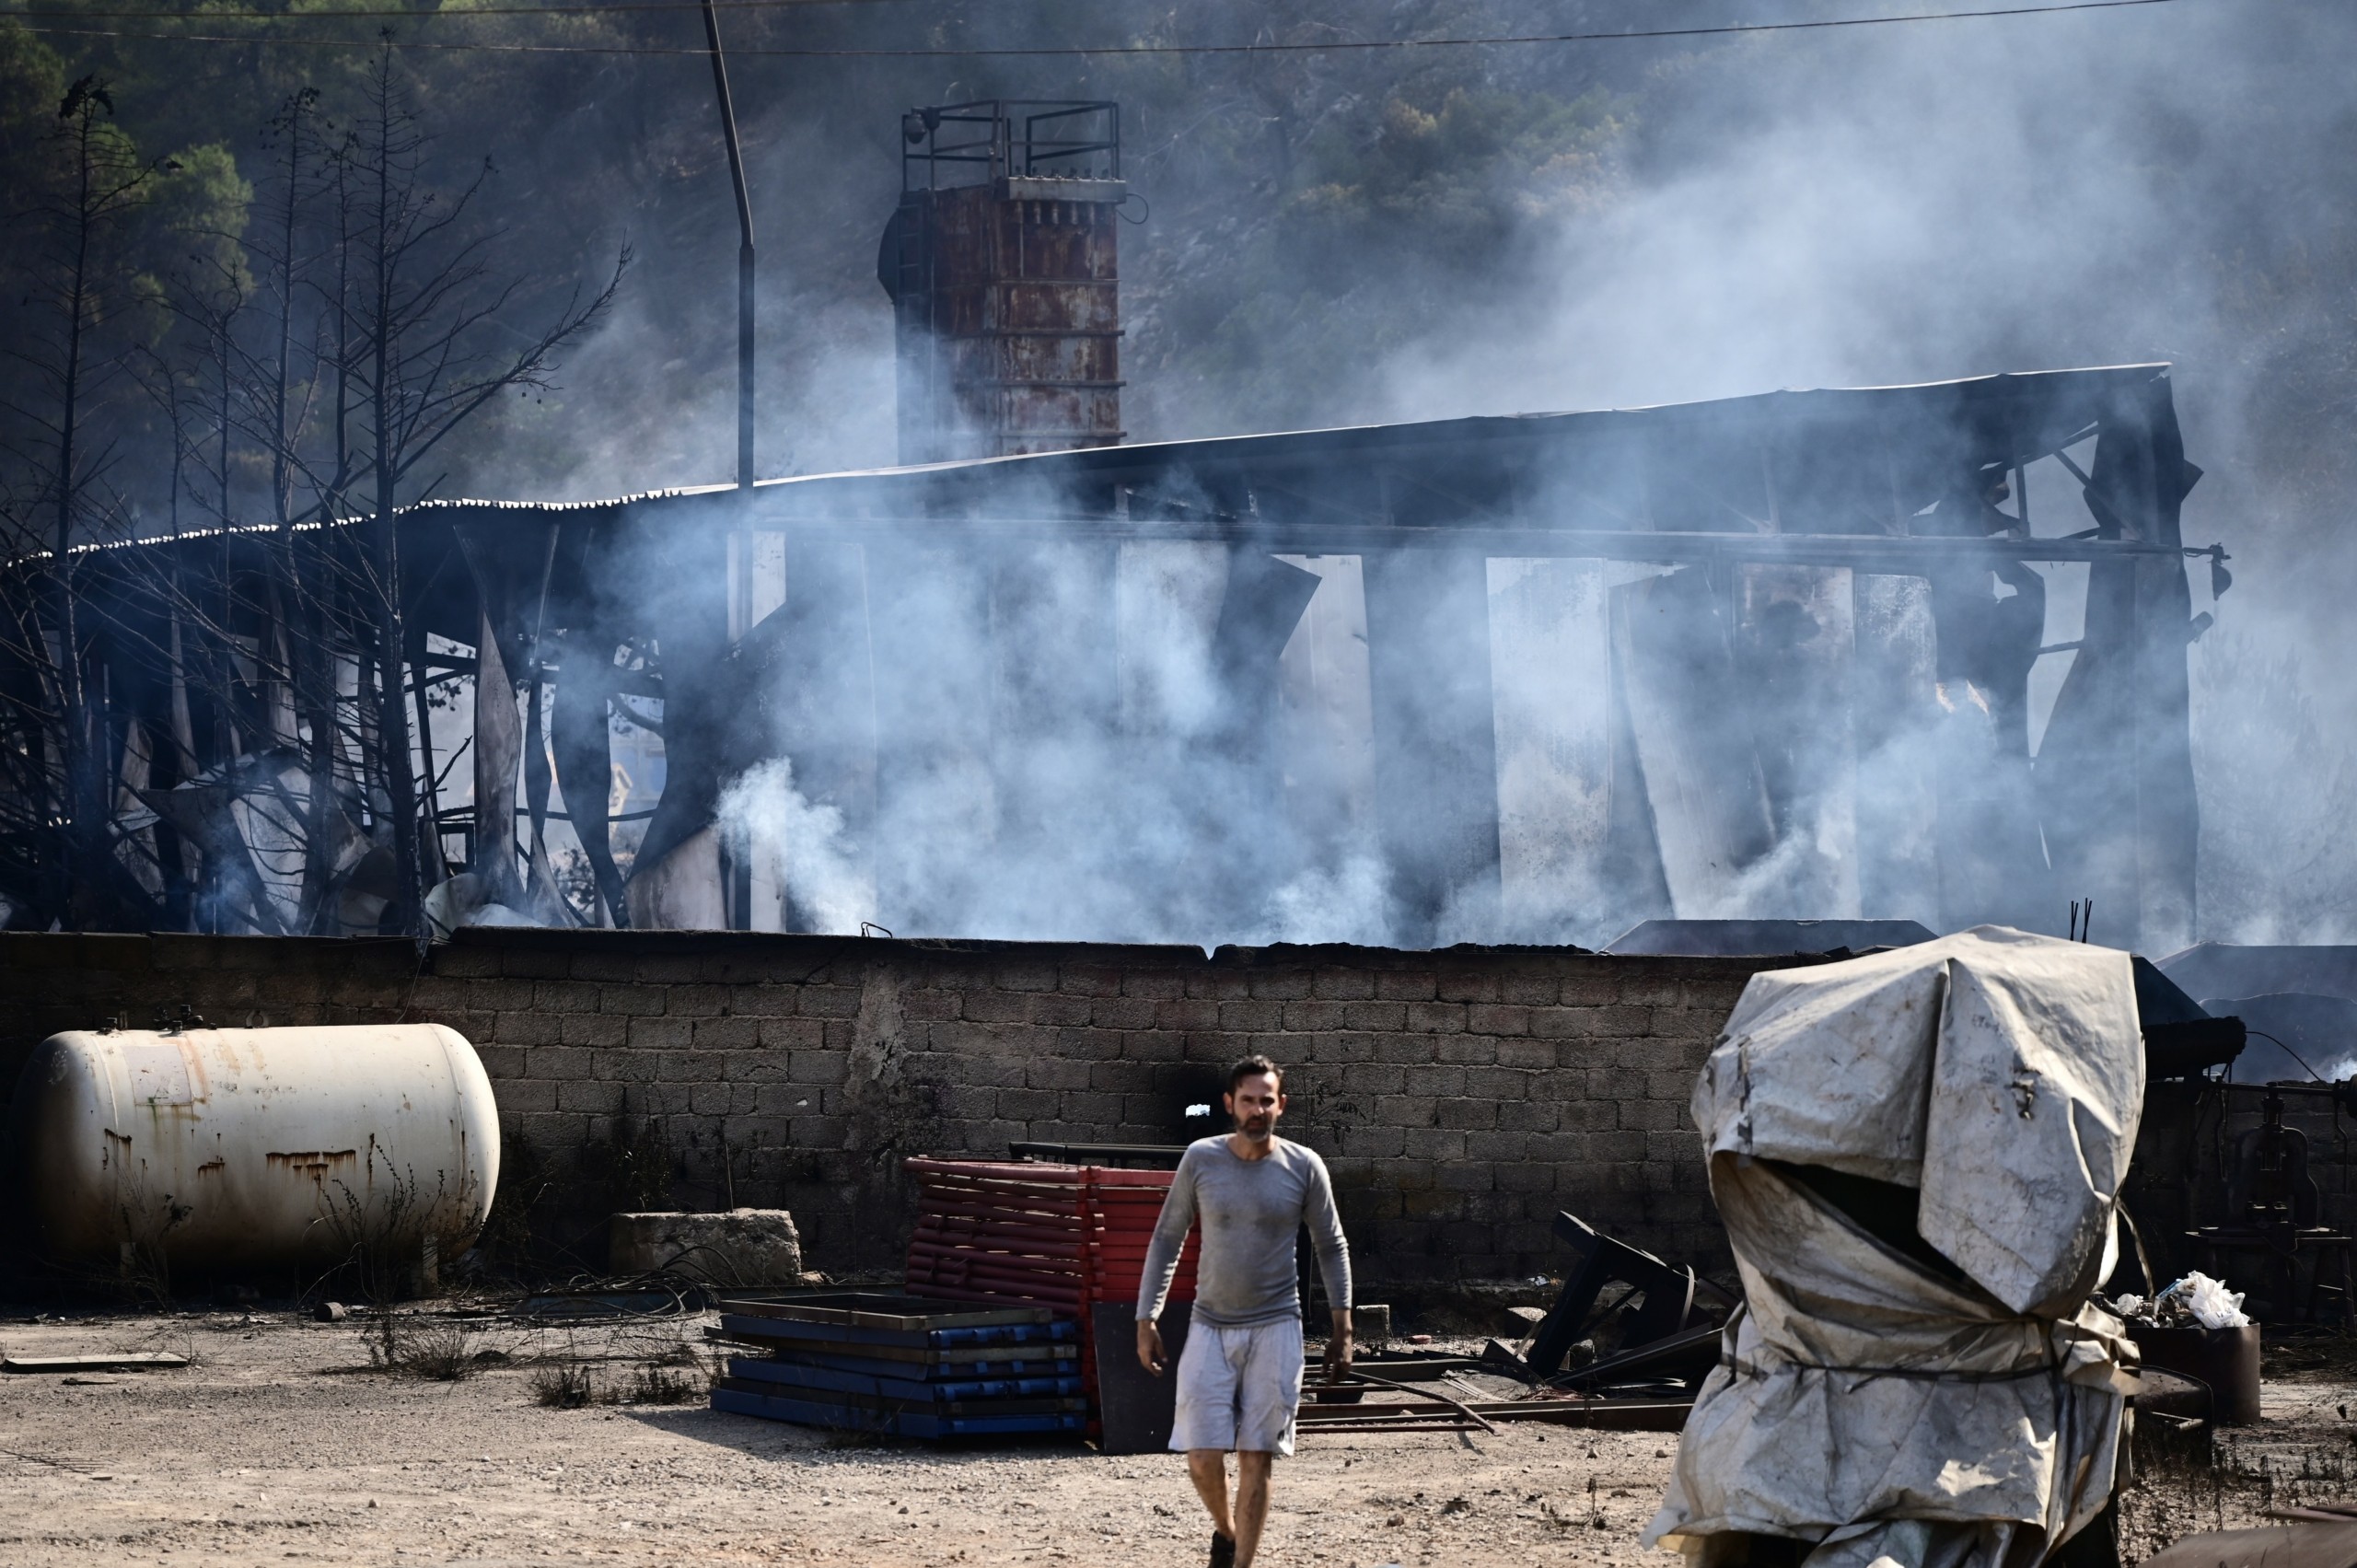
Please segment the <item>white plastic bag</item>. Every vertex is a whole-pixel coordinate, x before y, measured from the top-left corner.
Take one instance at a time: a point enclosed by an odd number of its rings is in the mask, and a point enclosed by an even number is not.
[[[2241,1309],[2245,1295],[2229,1291],[2223,1283],[2197,1272],[2187,1274],[2171,1291],[2182,1292],[2187,1308],[2202,1327],[2214,1330],[2247,1327],[2251,1320]]]

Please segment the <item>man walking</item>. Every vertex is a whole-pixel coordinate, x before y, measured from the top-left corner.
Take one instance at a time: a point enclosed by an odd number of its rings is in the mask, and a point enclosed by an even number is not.
[[[1295,1235],[1307,1223],[1333,1314],[1326,1363],[1329,1381],[1348,1370],[1352,1351],[1350,1263],[1328,1172],[1317,1153],[1274,1135],[1286,1103],[1280,1067],[1258,1054],[1235,1063],[1225,1099],[1237,1131],[1190,1144],[1176,1175],[1148,1248],[1137,1308],[1137,1353],[1148,1371],[1160,1376],[1166,1358],[1157,1323],[1189,1228],[1202,1225],[1198,1291],[1179,1365],[1171,1449],[1187,1453],[1190,1477],[1214,1523],[1210,1568],[1250,1568],[1267,1519],[1272,1457],[1291,1454],[1305,1369],[1301,1300],[1296,1282]],[[1231,1509],[1225,1456],[1237,1453],[1237,1486]]]

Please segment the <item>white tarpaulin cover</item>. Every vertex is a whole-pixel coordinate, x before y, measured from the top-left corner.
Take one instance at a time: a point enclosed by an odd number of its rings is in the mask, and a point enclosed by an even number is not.
[[[2114,1206],[2135,1138],[2145,1073],[2128,954],[1992,926],[1834,964],[1755,975],[1708,1059],[1691,1105],[1747,1296],[1686,1427],[1668,1495],[1644,1538],[1719,1561],[1752,1533],[1817,1542],[1806,1568],[2027,1568],[2102,1509],[2123,1464],[2124,1328],[2088,1297],[2114,1261]],[[1916,1204],[1915,1238],[1893,1234],[1888,1200]]]

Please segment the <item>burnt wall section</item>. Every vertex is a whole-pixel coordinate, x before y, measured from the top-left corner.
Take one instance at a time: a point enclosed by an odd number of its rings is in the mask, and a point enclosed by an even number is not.
[[[898,1162],[918,1151],[1005,1157],[1010,1140],[1173,1143],[1203,1127],[1185,1109],[1215,1098],[1227,1062],[1260,1051],[1291,1068],[1288,1131],[1330,1161],[1355,1248],[1369,1279],[1407,1283],[1527,1276],[1560,1264],[1548,1223],[1560,1207],[1671,1257],[1721,1265],[1725,1252],[1686,1109],[1699,1066],[1749,973],[1793,961],[1605,957],[1529,947],[1409,952],[1344,947],[1243,949],[917,942],[734,934],[469,930],[422,962],[405,941],[0,934],[1,1072],[9,1086],[28,1051],[49,1032],[189,1007],[214,1023],[243,1027],[426,1019],[456,1028],[475,1043],[493,1081],[509,1144],[504,1181],[540,1192],[535,1233],[598,1268],[601,1215],[614,1207],[774,1205],[795,1210],[813,1267],[837,1272],[898,1266],[907,1194]]]

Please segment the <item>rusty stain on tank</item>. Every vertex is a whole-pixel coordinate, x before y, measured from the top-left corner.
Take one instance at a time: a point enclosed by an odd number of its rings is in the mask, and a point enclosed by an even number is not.
[[[196,1167],[195,1174],[200,1178],[226,1171],[226,1159],[217,1157]]]
[[[291,1153],[272,1152],[266,1155],[266,1166],[273,1170],[284,1170],[298,1177],[308,1177],[316,1183],[323,1183],[330,1174],[341,1168],[356,1165],[359,1157],[357,1150],[347,1149],[340,1151],[312,1151]]]

